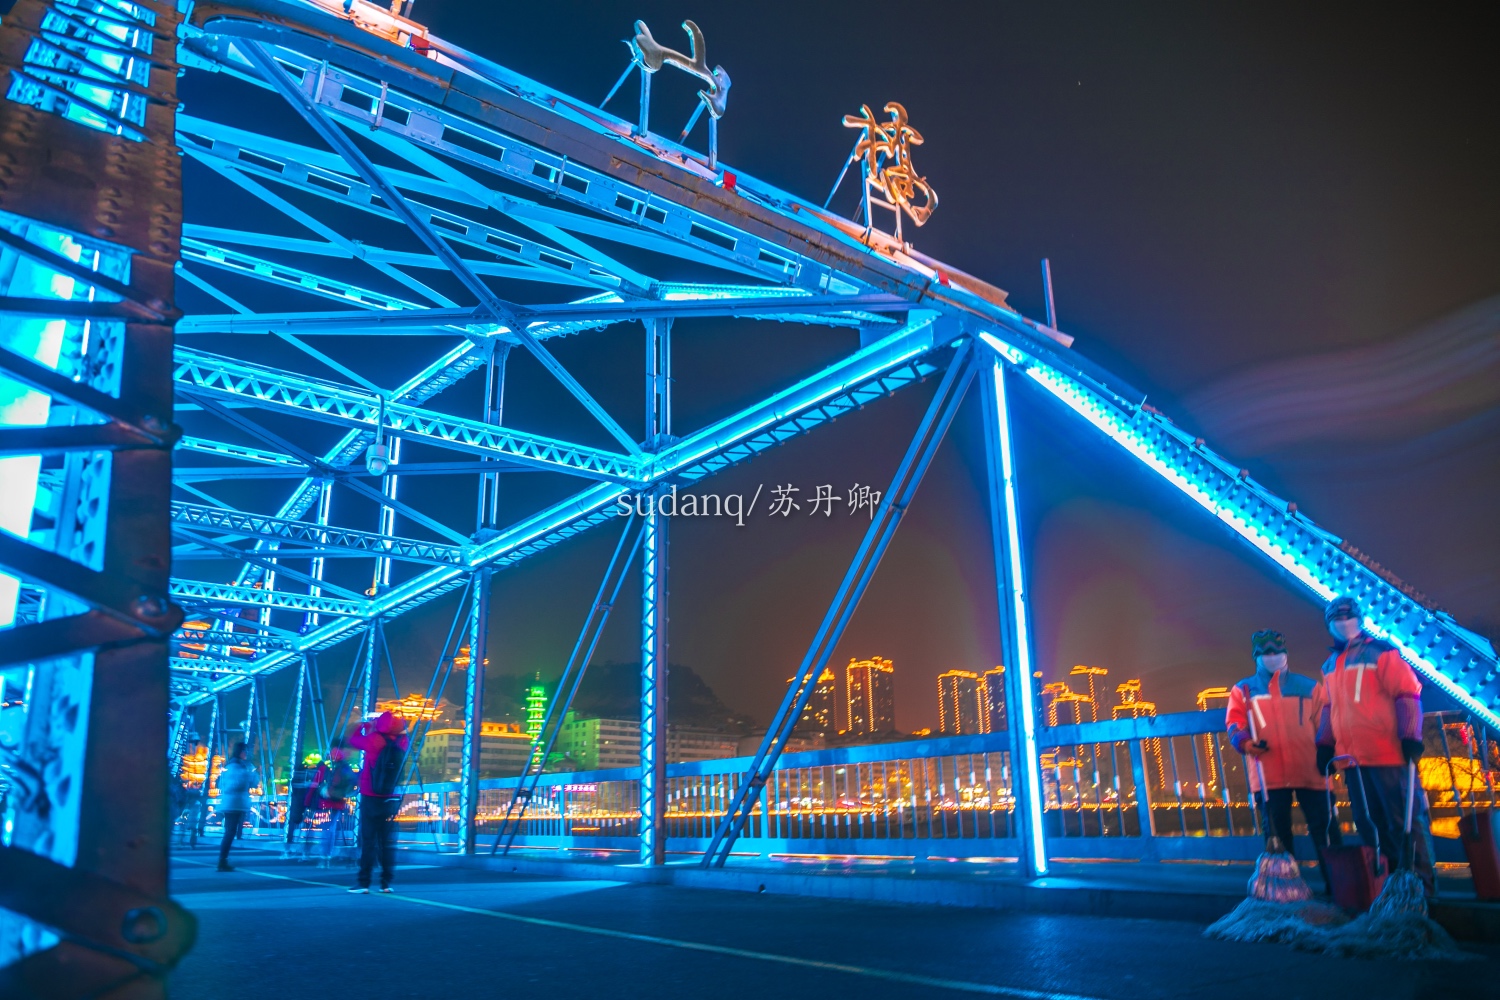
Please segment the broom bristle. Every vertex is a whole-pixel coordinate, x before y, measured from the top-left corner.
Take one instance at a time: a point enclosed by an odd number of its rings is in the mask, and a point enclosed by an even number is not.
[[[1269,902],[1282,903],[1302,902],[1312,898],[1312,890],[1301,877],[1299,866],[1289,853],[1268,852],[1260,855],[1257,860],[1255,873],[1249,882],[1249,894],[1251,898]]]

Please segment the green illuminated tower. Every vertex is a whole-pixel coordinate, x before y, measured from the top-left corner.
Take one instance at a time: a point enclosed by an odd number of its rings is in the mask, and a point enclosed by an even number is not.
[[[536,684],[529,687],[526,699],[527,732],[534,742],[540,737],[546,705],[546,695],[544,685]]]

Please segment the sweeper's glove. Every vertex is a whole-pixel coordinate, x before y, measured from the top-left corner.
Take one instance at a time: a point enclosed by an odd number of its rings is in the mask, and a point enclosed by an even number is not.
[[[1424,746],[1423,741],[1419,739],[1402,739],[1401,742],[1404,759],[1409,763],[1414,763],[1419,760],[1423,756]]]
[[[1332,762],[1335,756],[1335,747],[1324,744],[1318,744],[1316,748],[1316,765],[1319,773],[1326,776],[1330,773]]]
[[[1267,752],[1269,748],[1266,740],[1262,739],[1257,741],[1246,743],[1244,749],[1245,754],[1258,756]]]

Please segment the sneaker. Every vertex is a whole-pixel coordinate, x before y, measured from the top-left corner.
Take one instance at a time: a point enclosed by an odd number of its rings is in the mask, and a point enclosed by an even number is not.
[[[346,890],[352,894],[370,894],[370,888],[363,886],[356,886]]]
[[[232,872],[236,869],[226,862],[220,862],[217,866],[217,872]]]
[[[394,892],[393,888],[389,886],[382,886],[379,891],[385,894],[390,894]]]

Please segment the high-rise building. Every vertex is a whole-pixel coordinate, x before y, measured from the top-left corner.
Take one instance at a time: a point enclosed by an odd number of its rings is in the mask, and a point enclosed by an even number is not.
[[[1120,703],[1112,707],[1112,718],[1129,718],[1154,717],[1157,713],[1156,703],[1146,701],[1141,698],[1142,686],[1140,679],[1131,679],[1117,686],[1116,690],[1120,697]],[[1154,759],[1158,788],[1166,787],[1166,772],[1161,738],[1152,737],[1142,741],[1143,753],[1149,754]]]
[[[847,711],[847,732],[851,734],[875,734],[895,730],[894,687],[894,673],[892,660],[876,657],[864,660],[851,659],[846,669]]]
[[[1066,682],[1059,681],[1043,685],[1042,690],[1046,722],[1048,726],[1076,724],[1092,720],[1091,716],[1097,716],[1092,707],[1092,700],[1089,695],[1073,691]]]
[[[980,678],[982,706],[981,721],[982,725],[981,732],[991,733],[1007,730],[1006,704],[1004,686],[1004,666],[1000,665],[984,672]]]
[[[980,675],[971,671],[951,670],[939,675],[937,680],[939,691],[939,732],[946,735],[969,735],[987,731],[987,708],[981,686]]]
[[[1100,694],[1098,687],[1101,678],[1107,676],[1109,670],[1105,668],[1083,665],[1075,665],[1070,672],[1070,676],[1081,676],[1087,678],[1089,721],[1098,721],[1098,710]]]
[[[812,736],[817,734],[830,735],[837,732],[837,688],[836,675],[831,668],[825,667],[814,684],[813,690],[799,720],[796,732],[804,736]],[[789,686],[795,678],[788,678]]]
[[[1215,733],[1204,733],[1199,738],[1202,755],[1208,774],[1207,790],[1217,790],[1220,786],[1219,755],[1215,753]],[[1227,710],[1231,689],[1224,687],[1212,687],[1201,691],[1197,694],[1197,704],[1199,711]]]
[[[480,754],[480,777],[510,777],[522,774],[532,739],[518,723],[483,722],[481,729]],[[418,759],[421,780],[425,782],[456,781],[462,777],[463,728],[443,728],[429,731],[425,736]],[[418,776],[414,774],[409,780],[416,781]]]

